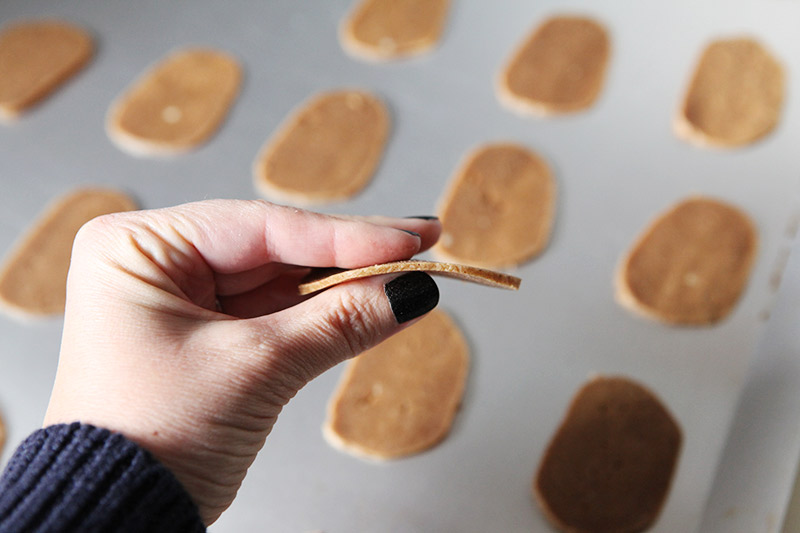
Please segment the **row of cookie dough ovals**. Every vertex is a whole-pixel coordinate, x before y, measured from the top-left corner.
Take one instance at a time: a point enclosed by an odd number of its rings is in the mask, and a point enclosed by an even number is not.
[[[138,154],[180,153],[207,141],[219,127],[237,94],[241,78],[241,68],[234,58],[218,50],[188,49],[175,52],[155,66],[118,100],[109,117],[108,132],[120,146]],[[760,43],[746,37],[711,42],[701,56],[673,126],[677,135],[697,144],[732,147],[752,143],[769,133],[778,122],[784,98],[784,72],[779,62]],[[588,17],[554,16],[541,23],[521,44],[497,77],[497,96],[503,104],[522,113],[551,114],[579,111],[591,106],[602,90],[610,54],[610,40],[604,27]],[[44,20],[16,23],[5,28],[0,37],[0,118],[14,118],[48,94],[87,64],[94,50],[91,36],[80,28],[62,21]],[[364,0],[342,24],[341,39],[344,48],[364,58],[389,59],[428,51],[439,40],[450,1],[421,2],[417,0]]]

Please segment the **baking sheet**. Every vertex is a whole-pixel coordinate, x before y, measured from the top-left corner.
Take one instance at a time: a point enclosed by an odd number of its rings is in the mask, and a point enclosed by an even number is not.
[[[0,128],[0,249],[7,250],[49,200],[79,184],[104,184],[126,189],[148,209],[211,197],[255,198],[249,168],[261,145],[296,105],[320,89],[348,86],[371,88],[387,100],[395,121],[388,149],[372,184],[353,201],[322,207],[329,212],[429,215],[463,155],[480,143],[509,139],[529,146],[551,162],[559,187],[558,213],[551,245],[540,258],[513,272],[524,279],[519,294],[441,280],[442,306],[462,325],[473,351],[473,368],[463,406],[449,439],[428,453],[383,465],[365,463],[327,447],[320,434],[326,403],[342,369],[333,369],[305,388],[285,410],[231,508],[211,531],[548,531],[548,527],[529,496],[532,473],[573,392],[594,372],[627,374],[655,389],[685,429],[684,447],[671,494],[654,531],[689,531],[697,529],[772,294],[770,284],[794,209],[800,165],[795,146],[800,133],[794,84],[800,65],[800,3],[785,1],[735,1],[724,7],[698,2],[455,1],[440,49],[426,57],[384,66],[350,59],[337,44],[337,27],[351,0],[314,1],[141,2],[6,0],[0,7],[0,22],[28,16],[60,15],[91,28],[99,42],[98,54],[86,70],[14,127]],[[656,213],[691,193],[709,193],[741,206],[754,217],[762,240],[750,285],[732,316],[715,328],[675,329],[632,316],[613,302],[612,278],[619,257]],[[216,45],[237,55],[247,69],[244,90],[219,134],[203,149],[176,159],[136,159],[114,148],[103,131],[106,107],[144,68],[171,49],[187,44]],[[710,38],[749,33],[763,41],[787,68],[788,96],[779,128],[762,143],[737,151],[701,151],[674,138],[670,123],[699,53]],[[494,95],[494,77],[519,42],[544,16],[563,12],[593,15],[608,27],[614,45],[607,84],[591,111],[548,121],[522,118],[500,107]],[[4,318],[0,320],[0,406],[9,426],[9,449],[40,424],[55,371],[61,320],[23,326]]]

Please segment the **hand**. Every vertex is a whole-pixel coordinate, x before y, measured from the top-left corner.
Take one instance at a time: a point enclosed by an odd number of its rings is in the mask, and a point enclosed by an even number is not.
[[[68,282],[65,322],[58,371],[44,424],[79,421],[119,432],[144,447],[170,469],[189,492],[206,524],[214,522],[233,500],[250,464],[263,444],[284,404],[308,381],[334,365],[365,350],[413,322],[397,323],[427,313],[438,301],[438,290],[429,276],[417,273],[394,278],[381,277],[346,283],[309,298],[297,296],[297,283],[310,267],[327,266],[350,268],[407,258],[433,245],[442,229],[436,220],[380,218],[363,219],[332,217],[257,201],[207,201],[167,209],[115,214],[96,218],[81,229],[75,240]],[[383,286],[404,289],[389,298]]]

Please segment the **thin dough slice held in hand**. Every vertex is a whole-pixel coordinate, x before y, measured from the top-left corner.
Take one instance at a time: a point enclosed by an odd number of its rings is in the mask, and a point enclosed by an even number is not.
[[[433,274],[472,282],[498,288],[517,290],[521,282],[520,278],[501,273],[464,265],[431,261],[415,260],[407,260],[387,263],[349,270],[329,269],[322,269],[315,271],[299,285],[298,290],[301,295],[310,294],[340,283],[371,276],[400,272],[423,271]]]

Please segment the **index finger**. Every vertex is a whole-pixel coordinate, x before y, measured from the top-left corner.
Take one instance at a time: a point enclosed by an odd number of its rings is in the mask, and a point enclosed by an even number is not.
[[[409,258],[422,249],[423,241],[427,245],[437,239],[441,228],[437,220],[412,219],[394,219],[400,227],[413,225],[414,230],[400,229],[389,224],[391,219],[381,218],[381,223],[373,223],[362,219],[335,217],[261,201],[227,200],[211,200],[187,204],[162,212],[170,214],[170,225],[192,244],[211,268],[218,273],[233,273],[245,271],[273,262],[304,266],[352,268],[390,261]]]

